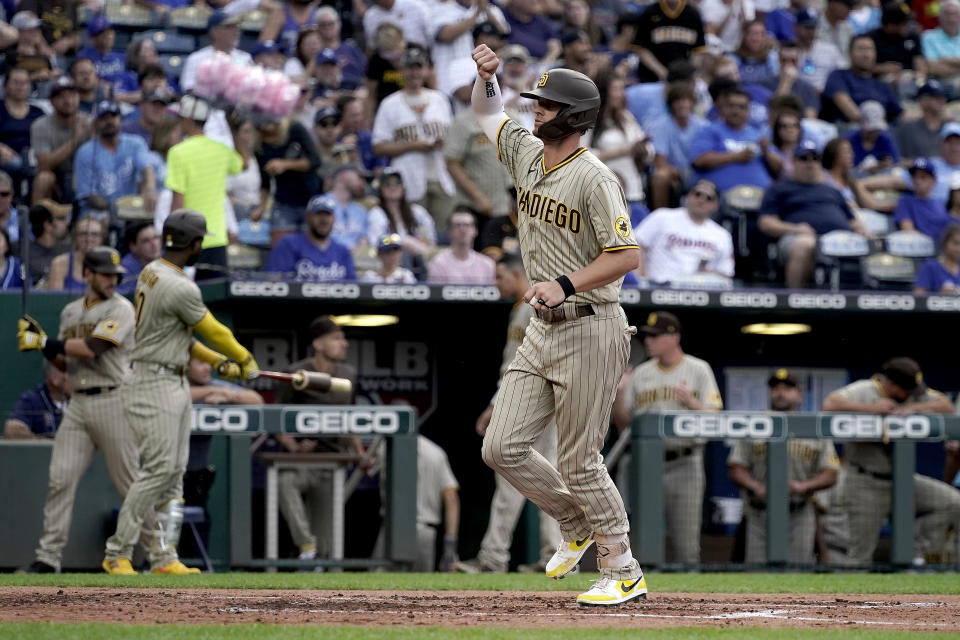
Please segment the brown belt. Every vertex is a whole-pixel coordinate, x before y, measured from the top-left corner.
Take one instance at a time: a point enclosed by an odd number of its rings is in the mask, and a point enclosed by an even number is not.
[[[536,314],[539,319],[545,322],[556,323],[595,315],[595,311],[591,305],[586,304],[584,305],[577,305],[574,307],[552,309],[547,311],[537,311]],[[569,317],[566,309],[570,310]]]
[[[73,391],[80,394],[92,396],[96,395],[100,395],[102,393],[107,393],[116,389],[118,386],[101,386],[99,387],[94,387],[83,389],[74,389]]]

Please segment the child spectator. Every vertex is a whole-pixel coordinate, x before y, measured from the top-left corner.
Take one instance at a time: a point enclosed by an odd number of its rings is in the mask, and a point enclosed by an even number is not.
[[[943,203],[930,197],[937,178],[934,164],[928,158],[917,158],[912,164],[909,171],[913,184],[913,194],[900,195],[894,214],[894,219],[901,230],[910,231],[916,230],[935,239],[940,238],[946,226],[955,221],[948,213]]]
[[[888,127],[885,119],[883,106],[878,102],[870,100],[860,104],[860,129],[850,132],[846,137],[850,141],[854,154],[854,164],[859,171],[869,173],[876,173],[886,170],[900,162],[900,157],[896,143],[888,131]]]
[[[955,295],[960,293],[960,224],[950,224],[945,229],[940,242],[941,249],[939,257],[926,260],[918,271],[912,291],[917,295],[942,293]]]
[[[376,270],[368,270],[361,277],[361,281],[371,283],[402,284],[415,284],[417,280],[413,272],[399,265],[404,256],[402,240],[398,234],[392,233],[382,237],[377,247],[378,257],[380,261],[380,267]]]

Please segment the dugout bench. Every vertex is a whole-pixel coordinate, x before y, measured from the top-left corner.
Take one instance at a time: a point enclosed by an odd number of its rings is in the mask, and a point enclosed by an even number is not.
[[[221,405],[193,405],[193,433],[226,436],[226,469],[220,469],[215,486],[225,484],[221,491],[223,505],[208,504],[211,513],[220,506],[226,530],[226,557],[228,569],[257,568],[309,568],[318,567],[370,568],[386,564],[411,565],[416,558],[417,416],[415,408],[403,406]],[[259,433],[281,433],[307,437],[383,436],[386,442],[384,506],[385,560],[345,558],[304,561],[294,559],[254,558],[252,544],[251,470],[252,466],[251,437]],[[15,568],[30,564],[42,527],[42,512],[48,479],[49,460],[53,440],[0,440],[0,510],[4,515],[0,520],[0,567]],[[121,503],[110,482],[102,456],[95,456],[78,489],[69,541],[64,554],[65,569],[92,569],[100,564],[111,515]],[[306,460],[310,464],[331,465],[331,459]]]
[[[916,442],[960,439],[960,415],[934,415],[887,416],[839,413],[714,412],[662,412],[635,416],[631,424],[630,441],[633,459],[630,465],[630,506],[633,514],[644,514],[631,529],[631,544],[640,565],[663,565],[665,558],[665,529],[663,493],[664,453],[663,437],[712,440],[748,439],[767,443],[767,561],[769,565],[785,565],[787,560],[789,511],[787,466],[787,440],[799,438],[890,442],[892,448],[891,563],[898,568],[910,567],[913,559],[914,539],[913,477],[916,465]]]

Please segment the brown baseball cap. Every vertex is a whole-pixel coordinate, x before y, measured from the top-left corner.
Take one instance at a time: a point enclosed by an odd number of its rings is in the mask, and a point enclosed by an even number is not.
[[[918,363],[911,358],[905,357],[897,357],[889,360],[882,366],[881,373],[890,381],[894,383],[909,394],[926,392],[927,387],[923,380],[923,375]]]
[[[310,327],[310,334],[313,339],[319,338],[329,333],[342,330],[329,315],[322,315],[312,321]]]
[[[795,387],[799,387],[799,382],[792,372],[785,368],[778,368],[769,378],[767,382],[769,387],[772,388],[780,384],[784,384]]]
[[[649,335],[656,336],[668,333],[673,334],[677,334],[681,333],[681,325],[679,320],[674,314],[664,311],[656,311],[650,313],[647,318],[646,324],[640,328],[642,332]]]

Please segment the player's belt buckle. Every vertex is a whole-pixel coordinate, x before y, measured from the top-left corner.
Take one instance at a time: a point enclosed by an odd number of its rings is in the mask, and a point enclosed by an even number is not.
[[[537,313],[538,318],[549,323],[556,323],[595,315],[595,311],[591,305],[588,304],[584,305],[577,305],[571,309],[570,317],[568,319],[566,309],[562,307],[541,312],[539,310]]]
[[[90,396],[99,395],[102,393],[107,393],[116,389],[116,386],[104,386],[100,387],[93,387],[85,389],[75,389],[74,391],[81,394]]]

